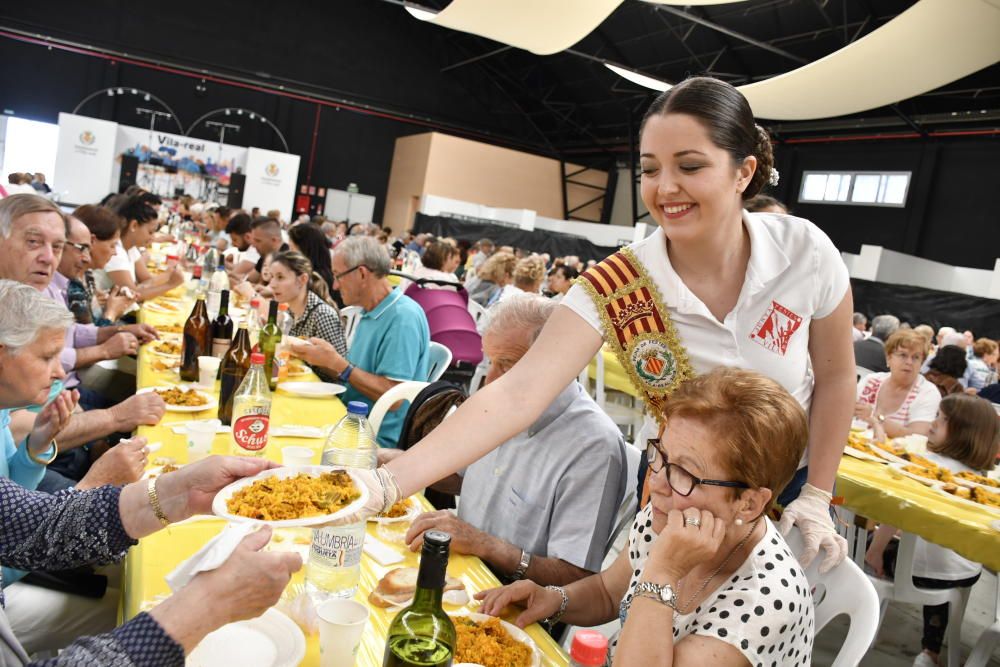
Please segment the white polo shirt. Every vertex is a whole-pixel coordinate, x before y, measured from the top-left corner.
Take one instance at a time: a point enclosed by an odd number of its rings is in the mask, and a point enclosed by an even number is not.
[[[125,271],[129,273],[135,283],[136,275],[135,264],[142,256],[140,249],[134,246],[126,251],[120,239],[116,245],[115,252],[104,267],[104,271],[107,273],[119,271]]]
[[[687,288],[671,266],[663,231],[659,228],[647,238],[629,246],[657,286],[696,374],[704,374],[721,365],[756,370],[779,382],[808,412],[814,385],[814,378],[809,357],[809,327],[812,320],[827,317],[841,301],[849,288],[849,274],[839,252],[823,232],[808,220],[786,215],[743,211],[743,222],[749,234],[751,247],[745,282],[737,303],[722,323],[715,318],[704,303]],[[570,308],[603,335],[602,326],[590,295],[577,283],[560,303]]]

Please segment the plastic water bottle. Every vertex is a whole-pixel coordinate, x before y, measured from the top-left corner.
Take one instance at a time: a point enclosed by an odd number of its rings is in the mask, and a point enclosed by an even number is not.
[[[602,634],[595,630],[579,630],[573,637],[570,653],[570,667],[601,667],[606,663],[608,644],[608,639]]]
[[[309,556],[306,567],[306,590],[316,604],[330,597],[351,598],[357,590],[360,577],[360,566],[366,522],[361,521],[357,523],[314,530]],[[374,432],[366,418],[368,410],[365,403],[354,401],[348,403],[348,413],[334,428],[326,442],[322,456],[322,465],[328,465],[374,469],[377,463],[377,443]]]

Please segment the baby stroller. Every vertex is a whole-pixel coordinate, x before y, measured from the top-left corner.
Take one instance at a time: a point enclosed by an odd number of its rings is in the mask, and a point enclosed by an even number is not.
[[[416,278],[400,273],[395,273],[412,282],[405,290],[405,294],[419,304],[424,311],[428,322],[431,340],[447,347],[453,353],[452,364],[443,378],[466,385],[471,378],[476,367],[483,360],[482,341],[474,319],[468,308],[468,293],[460,283],[428,278]],[[427,288],[428,284],[445,285],[456,289],[441,289]]]

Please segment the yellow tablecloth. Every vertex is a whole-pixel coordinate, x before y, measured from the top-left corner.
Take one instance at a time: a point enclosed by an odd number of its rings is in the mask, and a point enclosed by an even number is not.
[[[181,562],[192,555],[225,525],[221,520],[206,518],[173,525],[144,539],[130,551],[126,560],[123,591],[123,611],[126,619],[155,604],[159,597],[170,593],[163,578]],[[273,396],[271,425],[296,424],[323,426],[337,422],[346,411],[339,400],[295,398],[278,389]],[[214,409],[200,413],[167,413],[159,426],[139,428],[138,433],[152,442],[163,442],[162,449],[151,456],[153,465],[158,458],[169,457],[180,463],[187,462],[185,437],[174,433],[169,427],[174,422],[215,417]],[[373,607],[369,623],[364,633],[356,664],[360,666],[381,665],[385,638],[392,615]],[[478,558],[452,554],[449,563],[449,574],[463,579],[470,594],[499,585],[498,581]],[[566,655],[537,623],[526,630],[544,654],[543,665],[562,666],[569,664]],[[176,374],[155,372],[150,366],[152,354],[144,346],[139,355],[138,386],[143,387],[179,382]],[[363,559],[361,582],[356,599],[363,602],[389,567],[381,566],[366,555]],[[279,462],[281,448],[287,445],[309,446],[316,451],[314,462],[318,464],[323,440],[278,437],[269,441],[267,457]],[[189,306],[183,306],[183,316],[142,311],[142,320],[154,326],[185,319]],[[302,665],[319,665],[317,635],[307,635],[307,653]],[[219,434],[213,442],[213,454],[228,454],[230,434]],[[418,565],[418,555],[407,552],[401,544],[398,551],[406,556],[406,561],[390,567],[414,566]],[[303,574],[302,570],[293,577],[292,585],[302,583]],[[473,612],[479,605],[474,600],[467,608]],[[373,535],[374,525],[369,525],[369,533]],[[460,609],[448,607],[448,612]]]
[[[616,356],[606,344],[600,349],[604,361],[605,379],[605,388],[624,393],[637,398],[641,398]],[[596,380],[597,374],[597,363],[596,358],[591,360],[588,369],[588,375],[592,380]]]
[[[844,505],[856,513],[877,521],[890,524],[952,550],[968,559],[981,563],[993,571],[1000,571],[1000,530],[990,525],[1000,519],[1000,515],[953,500],[916,481],[896,474],[885,465],[856,459],[845,455],[838,470],[836,495],[844,497]]]

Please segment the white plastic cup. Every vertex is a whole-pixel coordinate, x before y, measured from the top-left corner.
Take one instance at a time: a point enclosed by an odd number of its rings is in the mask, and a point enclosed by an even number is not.
[[[308,447],[300,446],[291,446],[286,446],[281,450],[282,456],[282,463],[286,466],[300,466],[313,465],[313,459],[315,455],[314,450]]]
[[[214,388],[214,386],[221,362],[221,359],[210,356],[198,356],[199,381],[199,385],[206,388]]]
[[[187,427],[188,463],[194,462],[210,456],[214,437],[221,424],[220,420],[216,419],[189,421]]]
[[[369,609],[364,605],[351,599],[330,599],[320,604],[316,610],[319,621],[320,655],[320,667],[347,667],[354,665],[359,644],[369,616]]]

